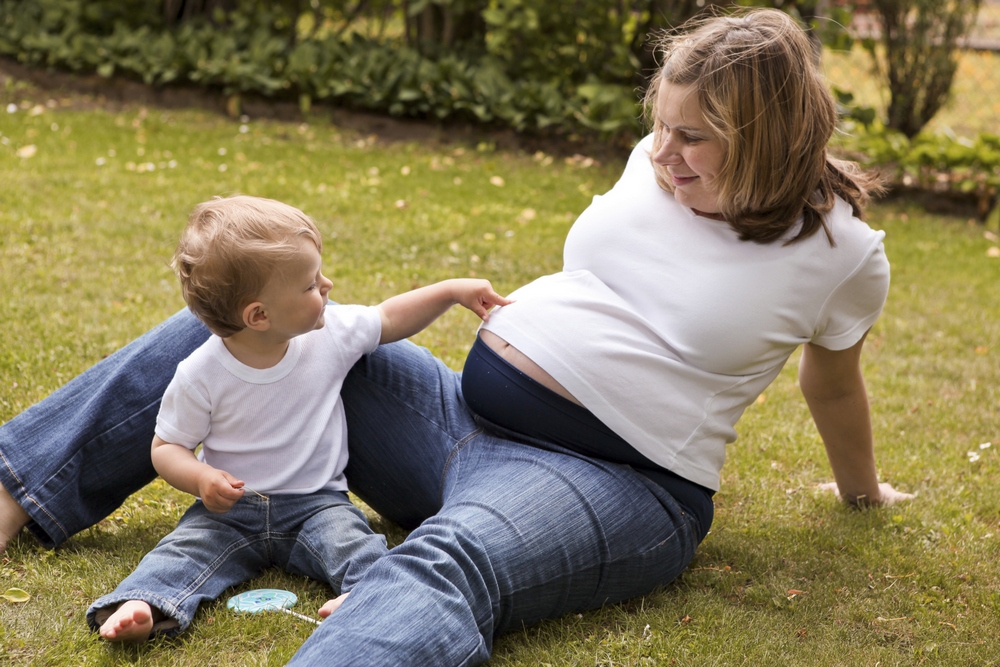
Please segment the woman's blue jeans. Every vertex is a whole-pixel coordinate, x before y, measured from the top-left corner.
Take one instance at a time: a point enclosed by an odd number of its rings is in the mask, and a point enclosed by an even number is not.
[[[189,626],[200,603],[216,599],[229,587],[246,582],[270,566],[327,583],[335,593],[349,592],[370,566],[386,553],[385,537],[372,532],[364,515],[342,491],[320,490],[309,494],[273,494],[266,498],[249,492],[226,513],[211,513],[201,501],[196,501],[186,512],[176,528],[147,553],[134,571],[112,592],[96,600],[87,612],[87,621],[95,631],[119,604],[128,600],[142,600],[161,611],[169,620],[157,624],[157,630],[172,634],[182,632]]]
[[[693,519],[669,494],[627,466],[599,461],[542,443],[526,443],[482,423],[464,406],[459,376],[425,350],[406,342],[383,346],[356,364],[342,390],[348,421],[350,459],[346,475],[352,490],[382,515],[414,531],[370,568],[340,609],[314,632],[291,661],[296,665],[472,665],[487,661],[496,635],[538,621],[643,595],[675,579],[694,557],[698,531]],[[0,480],[33,518],[33,531],[51,545],[100,520],[155,475],[149,461],[149,446],[160,397],[177,364],[208,336],[203,327],[185,311],[104,361],[0,429]]]

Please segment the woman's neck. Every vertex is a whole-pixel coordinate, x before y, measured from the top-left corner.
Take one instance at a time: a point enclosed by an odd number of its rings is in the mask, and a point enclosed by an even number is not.
[[[719,213],[710,213],[702,212],[696,209],[691,208],[692,212],[697,216],[719,221],[726,222],[726,219]]]

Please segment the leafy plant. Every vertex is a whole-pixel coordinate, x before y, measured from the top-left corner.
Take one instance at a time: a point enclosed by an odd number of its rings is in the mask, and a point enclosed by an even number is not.
[[[894,185],[941,193],[951,193],[969,196],[975,200],[979,220],[985,220],[996,206],[1000,184],[1000,135],[984,133],[973,139],[941,134],[923,133],[911,139],[901,132],[873,125],[869,127],[854,127],[853,131],[840,139],[840,146],[867,165],[880,167]]]
[[[877,70],[887,85],[889,93],[886,125],[911,138],[916,136],[947,100],[957,66],[958,41],[968,33],[979,11],[981,0],[871,0],[871,5],[877,15],[880,32],[878,39],[870,38],[863,41],[872,56]]]
[[[218,90],[230,97],[232,113],[238,113],[240,95],[249,94],[295,100],[307,111],[317,100],[404,116],[503,124],[520,131],[594,132],[631,138],[641,131],[638,91],[655,65],[650,36],[659,30],[678,25],[707,6],[705,0],[624,0],[610,5],[602,0],[217,0],[163,0],[158,4],[137,0],[0,0],[0,52],[25,64],[139,79],[150,85],[192,83]]]

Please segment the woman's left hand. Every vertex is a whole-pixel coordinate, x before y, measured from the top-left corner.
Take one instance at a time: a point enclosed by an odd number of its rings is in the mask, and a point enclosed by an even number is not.
[[[879,506],[888,506],[914,498],[915,494],[906,493],[895,490],[889,483],[879,483],[879,498],[873,498],[862,497],[846,500],[842,497],[836,482],[830,482],[817,485],[821,490],[833,492],[838,499],[851,505],[856,507]]]

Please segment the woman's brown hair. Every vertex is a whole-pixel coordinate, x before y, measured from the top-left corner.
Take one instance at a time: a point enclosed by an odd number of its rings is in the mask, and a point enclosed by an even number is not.
[[[832,209],[837,195],[848,202],[858,217],[872,192],[880,190],[879,177],[862,171],[856,164],[831,158],[827,146],[837,123],[836,105],[818,69],[813,48],[802,27],[789,15],[774,9],[757,9],[697,20],[666,36],[659,46],[663,64],[646,92],[646,109],[653,109],[661,81],[694,88],[706,123],[720,137],[725,149],[724,163],[716,180],[720,213],[742,240],[767,243],[781,239],[802,217],[801,229],[787,244],[809,237],[822,228],[832,244],[834,240],[822,217]],[[658,184],[672,193],[673,187],[663,167],[654,163]],[[654,154],[660,143],[661,129],[654,120]]]

